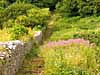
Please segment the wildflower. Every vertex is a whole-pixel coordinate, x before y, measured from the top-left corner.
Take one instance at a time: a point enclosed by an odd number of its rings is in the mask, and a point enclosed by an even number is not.
[[[50,42],[47,44],[45,45],[49,47],[62,46],[70,44],[78,44],[89,45],[90,44],[88,40],[86,40],[78,38],[79,39],[75,39],[63,40],[58,41]]]

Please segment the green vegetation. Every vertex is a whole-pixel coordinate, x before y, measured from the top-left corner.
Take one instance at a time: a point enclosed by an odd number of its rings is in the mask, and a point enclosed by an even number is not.
[[[63,0],[60,2],[58,2],[57,7],[56,7],[58,12],[64,13],[64,16],[74,16],[81,15],[79,16],[84,17],[94,15],[100,15],[99,11],[100,11],[99,5],[100,6],[99,4],[100,2],[99,0],[72,0],[74,1],[70,0]]]
[[[11,30],[12,31],[10,31],[12,35],[11,36],[13,40],[16,39],[17,39],[21,36],[26,35],[24,34],[28,34],[28,30],[23,26],[19,25],[15,25]]]
[[[88,41],[86,41],[79,39],[72,39],[74,40],[62,41],[54,42],[50,42],[46,45],[44,45],[41,49],[41,54],[43,58],[45,63],[44,68],[44,75],[72,75],[70,74],[77,75],[97,75],[100,73],[95,71],[100,69],[98,67],[97,65],[98,63],[97,61],[99,60],[96,58],[96,56],[97,58],[96,53],[98,53],[98,49],[97,51],[96,47],[90,45]]]
[[[50,48],[44,45],[40,48],[40,50],[37,48],[32,49],[26,56],[26,59],[25,59],[20,72],[19,71],[18,75],[34,75],[33,71],[32,70],[36,68],[37,70],[37,67],[40,73],[38,75],[43,71],[43,75],[99,75],[100,71],[100,45],[100,1],[98,0],[1,0],[0,3],[0,41],[17,40],[15,39],[20,40],[27,41],[28,39],[33,37],[35,31],[40,31],[46,28],[48,29],[45,36],[49,37],[46,41],[49,45],[48,41],[51,41],[50,45],[52,45],[52,41],[56,45],[57,42],[62,41],[72,40],[79,39],[90,42],[88,45],[81,44],[80,41],[77,45],[77,41],[72,44],[67,44],[62,46],[62,43],[61,43],[55,47]],[[44,69],[39,70],[41,66],[35,67],[33,66],[39,65],[32,62],[33,61],[35,56],[35,59],[39,58],[39,60],[42,59],[42,68]],[[26,73],[28,69],[29,73]],[[47,35],[51,34],[51,36]]]
[[[24,39],[26,35],[26,39],[28,36],[28,38],[34,36],[31,34],[35,32],[33,31],[37,29],[36,28],[41,30],[42,28],[47,27],[47,23],[50,16],[50,13],[48,8],[42,8],[42,9],[37,7],[37,6],[34,5],[26,2],[20,2],[20,0],[15,1],[17,2],[11,3],[5,0],[7,2],[10,4],[7,6],[3,5],[3,3],[0,7],[2,8],[0,11],[0,28],[2,33],[9,35],[10,38],[5,39],[2,34],[0,37],[0,39],[4,39],[0,41],[5,41],[13,39],[13,40],[18,39]],[[7,34],[6,31],[4,33],[4,29],[7,29]],[[3,2],[4,0],[0,1]],[[6,36],[5,34],[4,36]],[[24,34],[24,38],[23,36]],[[28,29],[30,30],[27,30]]]
[[[0,30],[0,41],[4,41],[2,42],[7,41],[11,40],[11,36],[10,38],[11,34],[9,33],[9,29],[2,29],[4,30]],[[8,37],[5,37],[6,36]]]
[[[87,40],[89,40],[93,43],[94,43],[98,44],[99,42],[99,32],[100,34],[99,29],[99,23],[100,17],[96,17],[90,16],[92,17],[81,18],[78,16],[79,17],[65,18],[67,17],[59,18],[55,21],[53,31],[54,31],[51,37],[50,38],[51,41],[63,40],[67,40],[71,38],[83,38]]]

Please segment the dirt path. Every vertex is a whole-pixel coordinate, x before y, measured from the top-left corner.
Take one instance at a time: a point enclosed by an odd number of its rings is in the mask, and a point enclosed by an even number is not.
[[[42,58],[38,57],[36,57],[32,59],[28,61],[29,60],[24,60],[24,61],[22,65],[22,66],[17,74],[18,75],[43,75],[43,67],[44,63]]]
[[[43,59],[41,57],[34,57],[34,56],[29,57],[29,59],[27,59],[25,58],[23,63],[22,66],[18,72],[17,75],[43,75],[43,67],[44,67],[44,62],[43,62]],[[45,34],[45,39],[46,41],[44,43],[47,43],[48,42],[48,40],[46,40],[47,39],[50,37],[51,34],[53,33],[51,31],[52,31],[53,25],[54,24],[54,19],[56,19],[54,18],[55,17],[55,15],[52,15],[49,21],[48,21],[48,28]],[[33,51],[34,52],[34,51]],[[34,53],[33,54],[34,54]]]

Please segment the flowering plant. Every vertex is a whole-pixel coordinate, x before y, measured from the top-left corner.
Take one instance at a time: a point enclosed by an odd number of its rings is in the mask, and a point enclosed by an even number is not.
[[[89,75],[96,75],[97,66],[96,57],[96,48],[91,44],[90,44],[88,40],[80,39],[71,39],[67,40],[64,40],[56,42],[50,42],[42,47],[41,48],[41,54],[44,58],[45,66],[45,75],[71,75],[69,74],[78,75],[82,75],[80,74]]]
[[[76,44],[89,45],[90,44],[88,40],[80,39],[81,38],[77,39],[73,39],[65,40],[61,40],[57,42],[56,41],[54,42],[50,42],[46,45],[44,46],[53,47],[58,46],[62,46],[70,44]]]

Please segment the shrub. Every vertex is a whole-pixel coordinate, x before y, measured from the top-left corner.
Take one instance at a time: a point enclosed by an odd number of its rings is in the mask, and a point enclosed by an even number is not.
[[[20,16],[18,15],[23,15],[27,13],[25,12],[29,9],[33,8],[34,6],[30,4],[24,4],[18,3],[14,3],[8,6],[8,7],[4,9],[4,11],[0,13],[0,24],[2,28],[3,24],[3,23],[9,19],[16,19],[16,17]]]
[[[27,19],[29,18],[25,15],[20,15],[22,16],[18,16],[15,21],[15,23],[20,24],[26,26],[27,26],[31,23],[30,19]]]
[[[99,69],[97,68],[96,55],[96,51],[97,51],[95,47],[92,46],[89,42],[90,41],[86,41],[82,39],[71,39],[67,41],[66,41],[50,42],[42,47],[41,46],[42,51],[41,49],[41,54],[44,58],[45,65],[44,66],[44,75],[97,75],[98,72],[95,71]]]
[[[100,0],[95,0],[96,12],[97,15],[100,15]]]
[[[15,23],[23,25],[27,27],[31,27],[32,28],[38,25],[42,26],[41,27],[46,25],[47,23],[47,21],[50,15],[49,12],[48,8],[42,8],[44,9],[37,8],[33,8],[27,11],[27,16],[23,15],[17,17],[15,21]]]
[[[33,22],[34,27],[36,25],[38,25],[45,26],[47,23],[47,21],[50,15],[49,10],[48,8],[44,8],[42,9],[38,8],[35,8],[31,9],[27,11],[28,19],[32,21],[31,26]],[[33,26],[32,25],[32,27],[33,27]]]
[[[94,15],[100,15],[100,7],[99,9],[100,5],[100,0],[62,0],[62,1],[57,3],[56,7],[58,12],[62,13],[65,17],[65,15],[70,16],[74,16],[81,15],[79,16],[84,17]]]
[[[0,23],[1,27],[3,27],[3,23],[6,21],[8,21],[8,19],[16,19],[16,17],[20,16],[18,15],[23,15],[24,14],[25,15],[27,10],[28,10],[34,7],[34,6],[30,4],[18,3],[14,3],[8,6],[8,7],[4,9],[5,10],[1,12],[0,15]]]
[[[79,6],[78,4],[80,16],[84,16],[82,17],[87,16],[89,15],[90,16],[97,13],[96,12],[95,0],[84,0],[86,1],[82,0],[78,0],[78,2]]]
[[[58,3],[56,6],[57,11],[66,15],[67,16],[74,16],[78,15],[78,5],[77,0],[61,0],[63,1],[59,2]]]
[[[25,12],[29,9],[33,8],[34,6],[30,4],[24,4],[18,3],[14,3],[12,4],[7,8],[4,10],[5,18],[6,16],[9,20],[9,18],[15,19],[17,16],[22,15],[27,13]]]
[[[22,36],[29,33],[28,32],[28,31],[24,26],[16,24],[15,26],[12,26],[14,27],[10,30],[11,34],[11,37],[13,40],[18,39]]]

